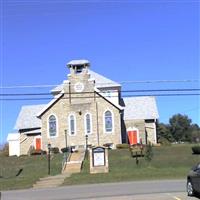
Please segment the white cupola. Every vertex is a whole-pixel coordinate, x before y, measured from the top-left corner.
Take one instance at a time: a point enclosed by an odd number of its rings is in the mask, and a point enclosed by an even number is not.
[[[87,60],[73,60],[68,63],[67,64],[67,65],[70,70],[70,74],[72,75],[73,73],[73,75],[78,74],[76,75],[80,74],[85,73],[83,74],[88,73],[88,69],[90,65],[90,62]]]

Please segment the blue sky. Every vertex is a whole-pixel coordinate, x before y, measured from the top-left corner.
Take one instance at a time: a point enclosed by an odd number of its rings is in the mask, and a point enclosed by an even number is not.
[[[161,1],[83,1],[17,0],[1,0],[1,43],[0,50],[1,86],[1,93],[24,93],[49,91],[51,88],[2,89],[7,86],[40,85],[57,85],[67,78],[68,70],[65,63],[73,59],[88,59],[91,63],[91,69],[96,72],[118,82],[126,81],[169,80],[200,80],[199,35],[200,4],[196,1]],[[200,124],[200,96],[170,96],[165,97],[157,97],[158,108],[161,122],[167,123],[172,114],[180,113],[188,115],[194,123]],[[22,105],[45,103],[49,101],[27,101],[1,101],[1,130],[1,143],[5,141],[8,133],[13,131],[16,119]],[[200,88],[200,82],[190,81],[192,82],[140,83],[127,83],[122,85],[123,90],[152,89],[171,89]]]

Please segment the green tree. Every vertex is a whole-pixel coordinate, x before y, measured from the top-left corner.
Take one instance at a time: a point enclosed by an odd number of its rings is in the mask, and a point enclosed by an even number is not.
[[[162,123],[158,123],[157,126],[157,135],[158,139],[157,137],[159,143],[164,144],[172,142],[174,140],[172,135],[170,131],[170,126],[166,124]]]
[[[170,127],[170,131],[173,137],[177,142],[182,141],[190,141],[190,129],[192,120],[187,117],[189,116],[185,115],[178,114],[174,115],[169,119]]]
[[[9,156],[9,147],[8,143],[6,143],[1,145],[0,146],[0,154],[5,156]]]
[[[192,124],[190,128],[188,137],[189,137],[191,142],[198,143],[200,142],[200,127],[196,124]]]

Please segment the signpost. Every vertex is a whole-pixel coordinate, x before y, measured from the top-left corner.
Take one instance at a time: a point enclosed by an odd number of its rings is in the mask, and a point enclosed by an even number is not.
[[[91,149],[90,150],[90,173],[108,173],[109,169],[108,164],[108,149],[104,147],[98,146],[99,147],[95,147]]]
[[[94,167],[99,166],[104,166],[105,164],[105,149],[100,147],[96,147],[98,148],[94,148],[92,153],[93,159],[93,165]]]
[[[48,175],[50,175],[50,158],[51,144],[49,142],[47,146],[48,146]]]

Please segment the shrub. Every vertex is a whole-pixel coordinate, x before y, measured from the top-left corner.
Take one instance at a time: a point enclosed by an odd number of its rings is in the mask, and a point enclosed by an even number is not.
[[[46,153],[47,155],[47,151],[41,150],[41,154],[45,155]]]
[[[163,137],[162,137],[159,139],[159,143],[165,146],[170,146],[171,144],[169,140]]]
[[[198,146],[193,146],[192,148],[193,154],[200,154],[200,145]]]
[[[3,145],[1,150],[1,154],[5,156],[9,156],[9,147],[8,143],[7,143]]]
[[[109,149],[112,149],[113,143],[107,143],[103,144],[103,146]]]
[[[129,144],[125,143],[123,144],[117,144],[116,147],[118,149],[128,149],[129,148]]]
[[[43,155],[47,154],[47,152],[42,150],[37,150],[33,149],[30,151],[30,155]]]
[[[51,150],[52,153],[57,154],[60,152],[58,147],[52,147]]]
[[[61,148],[61,152],[64,153],[68,152],[69,150],[69,148],[67,147],[63,147],[65,148]]]
[[[151,144],[150,143],[146,145],[145,152],[145,161],[146,159],[149,163],[153,158],[153,149]]]

